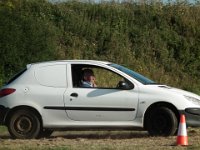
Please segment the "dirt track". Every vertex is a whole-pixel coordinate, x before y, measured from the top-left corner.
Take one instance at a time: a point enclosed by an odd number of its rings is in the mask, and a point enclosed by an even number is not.
[[[142,131],[81,131],[59,132],[55,132],[50,138],[27,140],[21,140],[17,139],[17,140],[10,139],[10,136],[6,133],[0,136],[1,142],[0,149],[28,149],[88,149],[92,149],[96,150],[101,149],[139,149],[143,150],[150,149],[154,150],[167,149],[188,149],[186,148],[193,149],[200,149],[200,129],[196,129],[190,128],[188,130],[189,146],[187,147],[176,146],[176,136],[172,137],[149,137],[147,133]]]

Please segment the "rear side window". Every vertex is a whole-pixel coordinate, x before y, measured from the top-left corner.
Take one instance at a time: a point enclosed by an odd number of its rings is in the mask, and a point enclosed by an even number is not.
[[[11,83],[24,73],[27,69],[26,67],[25,69],[24,69],[12,77],[7,83],[8,84],[10,84]]]
[[[50,66],[44,66],[40,67],[35,70],[35,76],[37,80],[40,84],[44,86],[55,87],[66,87],[66,65],[52,65]]]

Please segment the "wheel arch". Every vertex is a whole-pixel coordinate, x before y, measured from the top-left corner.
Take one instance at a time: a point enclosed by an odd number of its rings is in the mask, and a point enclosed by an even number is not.
[[[147,109],[146,111],[145,111],[143,123],[144,129],[147,129],[147,122],[146,121],[149,116],[151,111],[157,107],[166,107],[172,110],[176,116],[178,122],[179,122],[180,116],[178,109],[172,104],[167,102],[158,102],[151,104]]]
[[[41,115],[38,110],[30,106],[24,105],[19,105],[21,106],[17,106],[9,110],[5,118],[5,125],[8,125],[9,119],[10,119],[12,114],[17,111],[20,110],[26,110],[34,112],[39,118],[39,120],[41,124],[42,127],[43,125],[43,120]]]

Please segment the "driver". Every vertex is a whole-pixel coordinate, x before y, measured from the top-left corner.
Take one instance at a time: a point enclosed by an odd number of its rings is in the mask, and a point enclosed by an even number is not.
[[[83,72],[83,80],[81,82],[81,87],[97,87],[96,83],[95,82],[95,77],[93,71],[90,69],[84,69]]]

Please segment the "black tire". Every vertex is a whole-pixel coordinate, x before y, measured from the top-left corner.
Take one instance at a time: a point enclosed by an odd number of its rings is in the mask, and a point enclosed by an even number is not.
[[[12,138],[24,139],[28,139],[37,138],[40,132],[41,128],[41,124],[39,118],[33,111],[27,110],[16,110],[10,117],[10,119],[8,125],[8,130]]]
[[[177,118],[174,112],[170,109],[166,107],[162,107],[160,108],[155,108],[151,111],[146,119],[146,126],[148,133],[152,136],[170,136],[174,135],[177,130],[178,124]]]
[[[53,132],[53,130],[51,129],[43,129],[40,131],[39,138],[46,138],[50,137]]]

